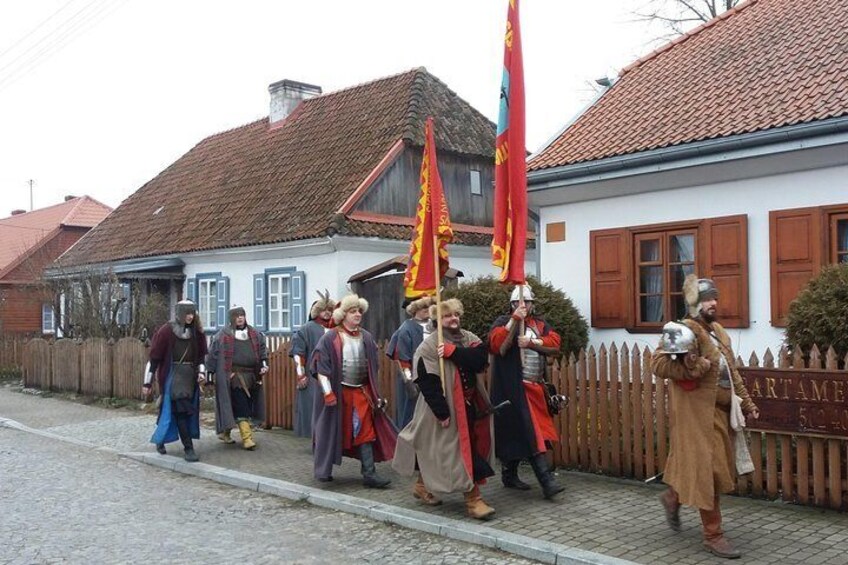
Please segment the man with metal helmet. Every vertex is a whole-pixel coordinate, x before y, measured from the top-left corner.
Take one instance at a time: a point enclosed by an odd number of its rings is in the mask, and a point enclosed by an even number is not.
[[[238,426],[244,449],[253,450],[256,446],[250,420],[261,421],[265,420],[265,402],[262,380],[268,369],[268,356],[264,335],[246,322],[246,313],[244,307],[233,307],[228,312],[229,324],[218,332],[212,342],[207,364],[211,374],[215,374],[216,406],[216,431],[219,439],[225,443],[232,444],[231,430]]]
[[[325,289],[324,295],[318,290],[319,299],[314,302],[310,308],[309,321],[301,326],[293,337],[289,354],[295,362],[297,378],[295,411],[293,428],[296,436],[301,437],[312,437],[313,417],[319,402],[323,406],[322,396],[317,392],[318,387],[316,375],[310,375],[308,369],[310,365],[312,354],[319,340],[333,326],[332,315],[336,305],[335,300],[331,299],[329,291]]]
[[[668,335],[665,331],[660,346],[652,357],[652,370],[657,377],[671,380],[675,384],[669,387],[670,435],[670,450],[663,477],[669,488],[661,497],[668,524],[675,532],[680,530],[679,510],[682,503],[699,508],[703,528],[704,547],[713,554],[725,558],[737,558],[741,555],[722,534],[719,494],[733,491],[736,487],[736,448],[746,448],[744,433],[735,433],[730,426],[730,413],[733,395],[737,396],[742,410],[749,418],[756,419],[760,415],[737,370],[729,336],[716,318],[719,293],[713,281],[689,274],[684,282],[683,291],[689,314],[679,323],[694,334],[694,341],[690,344],[682,343],[689,339],[684,332],[670,337],[676,327],[672,326]]]
[[[529,460],[546,500],[565,489],[557,481],[547,461],[546,452],[559,437],[548,409],[544,385],[548,356],[558,354],[561,338],[544,319],[535,315],[533,290],[527,284],[515,286],[510,299],[511,314],[499,317],[494,323],[489,333],[490,352],[493,356],[491,394],[491,402],[496,405],[508,399],[512,405],[495,419],[495,435],[496,455],[502,463],[502,482],[505,487],[528,491],[531,487],[519,478],[518,470],[521,460]]]
[[[196,304],[189,300],[177,302],[175,320],[160,327],[153,336],[149,354],[149,369],[145,376],[142,394],[147,398],[150,394],[153,377],[156,377],[161,400],[156,430],[150,440],[161,455],[166,453],[165,444],[180,439],[184,447],[184,459],[189,462],[199,461],[191,440],[200,438],[199,417],[200,388],[206,379],[204,360],[207,353],[206,339],[197,312]]]
[[[354,293],[344,297],[333,312],[333,320],[336,325],[321,337],[313,353],[309,371],[316,376],[322,392],[322,401],[315,414],[313,439],[314,477],[320,481],[332,481],[332,465],[341,465],[343,455],[360,459],[364,486],[371,488],[386,488],[391,481],[377,474],[375,463],[391,459],[395,451],[397,430],[384,412],[386,401],[379,396],[378,379],[378,356],[376,344],[370,333],[361,328],[362,315],[367,311],[368,302]]]

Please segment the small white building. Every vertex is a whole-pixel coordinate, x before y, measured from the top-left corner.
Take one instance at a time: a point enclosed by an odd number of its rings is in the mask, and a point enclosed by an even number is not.
[[[286,80],[272,85],[270,117],[208,137],[128,198],[103,222],[61,257],[59,273],[65,276],[111,271],[123,280],[142,285],[144,292],[165,294],[171,305],[184,296],[196,300],[204,327],[214,330],[225,323],[227,309],[234,304],[246,306],[250,323],[271,335],[289,335],[305,322],[317,291],[328,289],[336,298],[344,293],[349,277],[408,251],[419,195],[419,177],[426,117],[433,116],[439,167],[456,235],[450,248],[451,265],[469,277],[497,273],[490,263],[495,125],[422,67],[404,73],[327,94],[318,87]],[[400,308],[400,294],[388,298]]]
[[[720,291],[719,319],[729,330],[736,352],[744,357],[780,347],[789,304],[812,276],[828,263],[848,263],[848,54],[842,30],[848,29],[848,11],[841,0],[798,3],[749,1],[628,66],[601,96],[527,163],[530,205],[540,216],[540,276],[564,290],[591,323],[590,344],[617,342],[654,347],[663,323],[683,316],[682,282],[688,272],[715,279]]]

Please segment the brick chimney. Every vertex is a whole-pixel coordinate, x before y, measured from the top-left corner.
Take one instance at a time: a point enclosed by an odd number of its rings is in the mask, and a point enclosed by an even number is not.
[[[268,87],[270,95],[270,102],[269,125],[273,125],[284,119],[294,111],[298,104],[302,101],[322,94],[322,90],[320,86],[312,85],[298,82],[287,79],[273,83]]]
[[[14,216],[26,213],[26,210],[22,209],[16,209],[11,212],[11,215]]]
[[[67,202],[71,200],[76,199],[77,197],[73,195],[67,195],[64,197],[64,201]]]

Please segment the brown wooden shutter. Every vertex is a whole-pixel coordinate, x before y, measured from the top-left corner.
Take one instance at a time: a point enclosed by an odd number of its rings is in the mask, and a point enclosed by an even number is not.
[[[717,316],[722,325],[729,328],[746,328],[750,326],[748,276],[747,215],[737,215],[724,217],[707,219],[702,222],[699,232],[701,257],[700,261],[702,276],[714,280],[720,294]]]
[[[630,325],[632,296],[631,290],[630,235],[626,229],[620,229],[590,231],[591,300],[591,323],[594,328],[623,328]]]
[[[821,212],[816,208],[797,209],[774,211],[769,212],[770,240],[771,319],[772,326],[785,327],[786,319],[790,304],[811,278],[820,272],[822,261],[822,243]]]

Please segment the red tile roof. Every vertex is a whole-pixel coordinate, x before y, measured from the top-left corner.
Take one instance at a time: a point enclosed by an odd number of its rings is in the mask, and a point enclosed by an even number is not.
[[[613,86],[550,145],[528,163],[529,170],[550,168],[705,140],[719,138],[848,115],[848,7],[845,0],[749,0],[625,68]]]
[[[31,250],[39,245],[49,236],[62,226],[92,228],[109,215],[112,209],[87,195],[70,199],[62,203],[44,208],[0,219],[0,274]]]
[[[437,121],[436,138],[439,150],[493,157],[495,125],[461,99],[433,75],[422,68],[306,100],[280,125],[270,127],[265,119],[212,136],[204,140],[128,198],[112,215],[73,246],[59,261],[68,266],[220,248],[257,245],[323,236],[332,228],[340,229],[333,217],[360,184],[399,140],[414,146],[423,146],[423,123],[429,114]],[[388,227],[382,236],[391,237]]]

